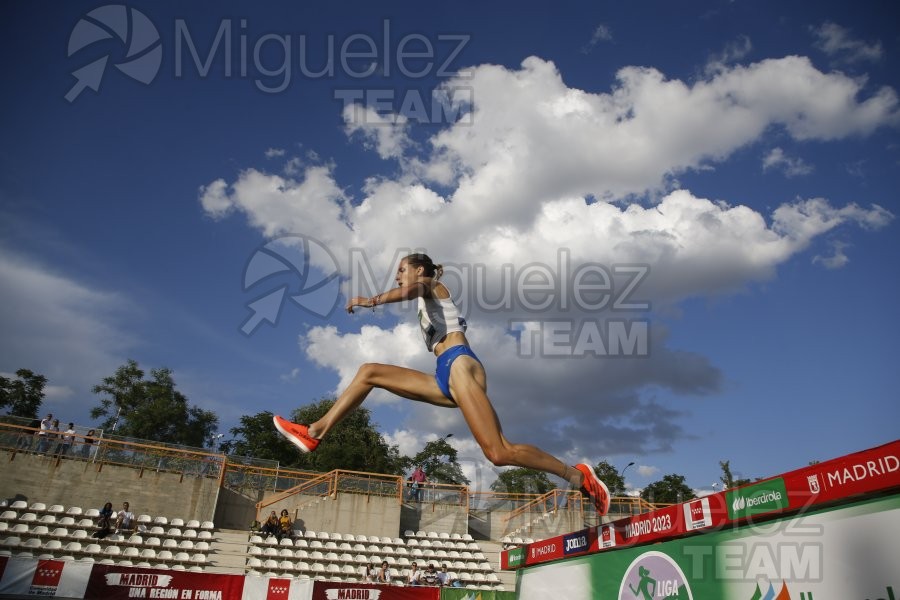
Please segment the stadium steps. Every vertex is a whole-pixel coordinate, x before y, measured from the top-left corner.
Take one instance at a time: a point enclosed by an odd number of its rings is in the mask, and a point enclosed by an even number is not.
[[[500,556],[503,546],[501,543],[483,540],[479,540],[478,544],[487,561],[491,566],[508,592],[515,590],[516,575],[515,571],[502,571],[500,564]]]
[[[223,574],[244,574],[248,553],[248,531],[220,529],[216,531],[214,540],[210,543],[210,550],[207,563],[204,570],[206,573]]]

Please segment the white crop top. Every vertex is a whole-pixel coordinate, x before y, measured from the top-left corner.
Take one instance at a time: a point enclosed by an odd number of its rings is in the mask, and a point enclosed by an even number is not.
[[[465,319],[461,317],[451,297],[441,299],[437,298],[418,296],[418,318],[426,346],[429,351],[433,351],[434,346],[442,340],[449,332],[465,332],[467,327]]]

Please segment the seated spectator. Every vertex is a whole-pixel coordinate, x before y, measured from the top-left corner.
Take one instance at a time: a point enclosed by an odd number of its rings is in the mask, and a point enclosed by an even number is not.
[[[280,523],[275,511],[273,510],[269,516],[263,524],[261,532],[267,536],[272,535],[279,535],[280,531]]]
[[[111,532],[113,511],[111,502],[107,502],[99,512],[99,515],[96,520],[96,525],[98,529],[92,536],[101,540]]]
[[[261,524],[258,520],[254,519],[250,524],[249,529],[251,534],[256,534],[260,533],[261,529]]]
[[[429,563],[427,569],[422,574],[420,578],[421,585],[428,586],[440,586],[441,584],[440,580],[436,571],[434,563]]]
[[[89,459],[95,440],[93,439],[95,435],[95,429],[90,429],[85,436],[82,437],[82,445],[80,450],[82,458]]]
[[[388,563],[385,560],[378,571],[376,579],[377,583],[391,583],[391,577]]]
[[[293,538],[293,523],[287,510],[283,508],[279,521],[279,542],[283,536],[284,537]]]
[[[408,584],[412,586],[421,585],[420,579],[421,575],[421,571],[419,570],[416,562],[412,562],[408,579]]]
[[[121,530],[129,531],[134,529],[135,521],[135,517],[134,513],[130,511],[129,504],[128,502],[123,502],[123,510],[119,511],[116,518],[116,534]]]
[[[366,564],[366,573],[364,578],[365,582],[373,583],[377,582],[378,574],[378,570],[377,565],[374,563],[370,565]]]
[[[442,587],[451,585],[447,563],[443,563],[441,571],[437,573],[438,578]]]

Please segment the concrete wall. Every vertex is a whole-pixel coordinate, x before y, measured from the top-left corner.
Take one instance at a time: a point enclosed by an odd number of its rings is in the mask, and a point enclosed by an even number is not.
[[[57,460],[44,456],[2,453],[0,457],[0,498],[33,502],[90,508],[99,508],[109,500],[117,510],[124,501],[129,501],[133,513],[184,519],[213,520],[219,491],[217,479],[188,477],[182,475],[106,465],[101,466],[89,462],[72,460]]]
[[[248,529],[250,524],[256,517],[257,511],[256,504],[263,499],[264,493],[257,490],[246,490],[238,491],[225,488],[220,490],[214,521],[217,527],[227,529]]]
[[[265,507],[260,516],[260,522],[273,510],[279,515],[282,509],[287,509],[298,528],[320,531],[396,537],[400,535],[400,506],[395,496],[388,497],[358,494],[338,493],[335,497],[328,496],[322,497],[299,495],[289,497]]]
[[[407,530],[417,531],[456,533],[462,535],[468,533],[469,529],[468,520],[468,512],[466,506],[447,505],[424,503],[404,503],[401,510],[400,534]]]

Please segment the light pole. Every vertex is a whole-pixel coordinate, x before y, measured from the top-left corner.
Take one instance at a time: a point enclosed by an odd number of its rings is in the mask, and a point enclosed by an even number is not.
[[[625,474],[626,470],[635,464],[635,461],[631,461],[621,471],[620,475],[622,482],[622,493],[625,494]],[[631,508],[630,512],[633,514],[633,504],[628,504]]]

